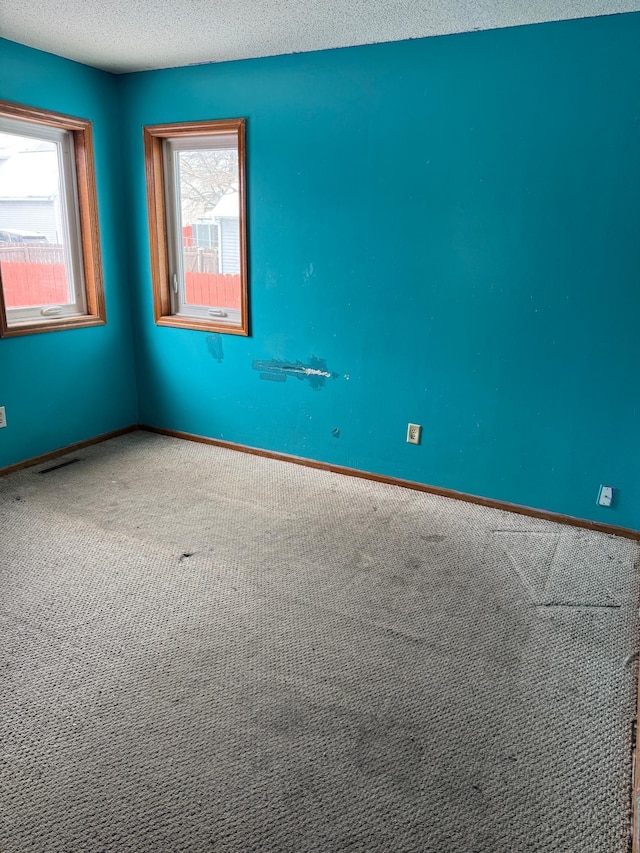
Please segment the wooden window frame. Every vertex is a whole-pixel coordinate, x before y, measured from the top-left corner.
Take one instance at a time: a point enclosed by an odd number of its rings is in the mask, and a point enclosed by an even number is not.
[[[143,128],[152,283],[155,324],[163,326],[247,336],[249,334],[246,205],[246,151],[244,119],[226,119],[147,126]],[[225,135],[236,134],[238,150],[238,187],[240,214],[240,286],[241,304],[239,325],[233,325],[216,320],[173,314],[171,294],[171,277],[169,245],[169,232],[167,222],[167,199],[163,140],[168,139],[181,139]]]
[[[82,314],[58,318],[52,317],[36,321],[32,319],[9,324],[0,271],[0,338],[101,325],[106,324],[106,317],[95,174],[92,124],[88,120],[8,102],[0,101],[0,117],[18,120],[27,123],[68,131],[73,139],[76,189],[77,196],[81,254],[80,265],[83,275],[83,283],[86,311]]]

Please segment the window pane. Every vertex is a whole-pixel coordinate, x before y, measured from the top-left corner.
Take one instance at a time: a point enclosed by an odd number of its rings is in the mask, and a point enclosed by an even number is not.
[[[154,315],[157,325],[241,335],[249,334],[246,220],[245,119],[220,120],[149,126],[144,128],[144,138]]]
[[[184,286],[181,300],[185,306],[201,306],[214,309],[240,311],[241,305],[240,228],[240,207],[238,153],[237,146],[226,140],[222,145],[220,140],[212,147],[175,151],[181,220],[180,224],[181,260]]]
[[[68,229],[66,223],[66,205],[63,191],[61,142],[0,132],[0,265],[6,309],[27,308],[31,306],[68,306],[75,302],[72,271],[69,262]]]

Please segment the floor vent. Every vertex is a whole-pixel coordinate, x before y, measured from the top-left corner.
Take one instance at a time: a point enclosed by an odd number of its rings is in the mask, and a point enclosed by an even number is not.
[[[74,458],[40,470],[36,473],[41,474],[45,474],[56,470],[70,465],[80,461],[80,458]]]

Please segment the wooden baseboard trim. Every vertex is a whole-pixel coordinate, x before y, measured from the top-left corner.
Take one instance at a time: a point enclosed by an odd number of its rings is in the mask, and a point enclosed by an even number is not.
[[[589,520],[473,495],[453,490],[337,465],[288,454],[276,452],[184,432],[140,424],[140,430],[224,448],[276,460],[304,466],[405,488],[527,516],[640,541],[640,532],[627,528],[595,522]]]
[[[166,429],[145,424],[133,425],[105,433],[5,467],[0,469],[0,476],[4,476],[19,470],[37,465],[101,442],[139,430],[210,445],[344,475],[409,489],[545,520],[640,541],[640,531],[591,521],[575,517],[487,498],[444,488],[360,470],[279,452],[272,451],[190,433]]]
[[[19,470],[37,465],[49,461],[66,454],[74,452],[95,444],[135,431],[139,429],[137,424],[132,425],[102,434],[89,439],[83,440],[20,462],[1,468],[0,469],[0,476],[4,476]]]

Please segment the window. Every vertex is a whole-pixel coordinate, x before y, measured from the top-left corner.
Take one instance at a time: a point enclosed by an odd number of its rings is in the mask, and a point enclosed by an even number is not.
[[[89,121],[0,101],[0,336],[4,337],[102,324],[106,321],[103,289],[93,158],[92,129]]]
[[[155,323],[162,325],[243,335],[248,335],[245,187],[245,122],[241,119],[144,127],[144,135]]]

